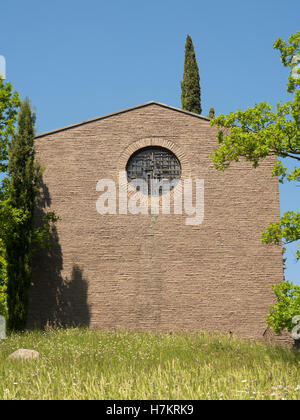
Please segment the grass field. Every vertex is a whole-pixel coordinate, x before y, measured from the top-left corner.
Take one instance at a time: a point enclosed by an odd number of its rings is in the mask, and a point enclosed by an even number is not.
[[[52,330],[29,332],[10,336],[0,344],[0,399],[161,399],[192,399],[300,399],[300,352],[290,350],[280,347],[268,346],[218,335],[200,333],[156,334],[127,332],[129,331],[97,332],[90,329]],[[10,354],[20,348],[36,350],[42,355],[40,359],[30,361],[6,360]]]

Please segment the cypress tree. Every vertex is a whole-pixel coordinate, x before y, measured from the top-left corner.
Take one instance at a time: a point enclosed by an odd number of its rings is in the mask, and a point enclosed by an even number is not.
[[[185,55],[184,66],[183,79],[181,82],[181,99],[182,109],[199,114],[201,114],[202,110],[201,105],[201,93],[199,72],[193,45],[192,38],[188,35],[187,35],[185,47]]]
[[[209,112],[208,117],[212,119],[215,117],[215,112],[214,107],[210,107],[210,108]]]
[[[23,215],[22,222],[16,225],[6,244],[7,268],[8,284],[7,282],[8,305],[8,327],[12,330],[20,331],[25,328],[27,319],[28,297],[28,291],[31,280],[31,248],[34,229],[34,212],[38,190],[39,172],[35,164],[34,159],[35,114],[31,110],[29,101],[27,98],[21,105],[19,114],[17,131],[13,136],[9,149],[9,155],[8,170],[10,178],[9,185],[9,201],[12,207],[17,210],[21,210]]]

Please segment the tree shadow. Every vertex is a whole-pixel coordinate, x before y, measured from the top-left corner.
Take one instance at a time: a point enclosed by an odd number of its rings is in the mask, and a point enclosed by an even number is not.
[[[299,350],[300,352],[300,339],[296,340],[294,340],[293,348],[296,350]]]
[[[63,258],[57,230],[55,225],[50,238],[51,248],[39,250],[33,257],[33,262],[32,281],[29,294],[28,328],[35,328],[79,326],[90,326],[90,309],[88,303],[88,281],[84,278],[83,271],[78,264],[74,264],[69,277],[62,275],[63,265]],[[42,226],[44,217],[51,206],[51,199],[48,188],[42,181],[35,216],[36,226]]]

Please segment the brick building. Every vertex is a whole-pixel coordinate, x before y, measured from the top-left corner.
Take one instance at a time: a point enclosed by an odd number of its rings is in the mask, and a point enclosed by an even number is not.
[[[101,329],[121,327],[139,330],[210,330],[235,333],[241,336],[252,338],[261,338],[266,330],[264,318],[274,298],[269,286],[283,279],[281,247],[261,244],[261,233],[269,222],[280,220],[278,181],[270,175],[275,158],[267,157],[256,170],[245,161],[233,164],[223,173],[216,170],[209,156],[217,146],[216,130],[208,125],[210,119],[155,102],[145,104],[36,136],[37,160],[45,166],[37,222],[46,211],[54,211],[59,218],[55,238],[56,245],[48,252],[43,252],[36,258],[30,295],[29,324],[39,326],[52,322],[82,324]],[[155,152],[162,159],[168,159],[179,179],[204,180],[204,213],[200,224],[186,224],[187,214],[120,214],[120,202],[116,203],[115,214],[98,214],[96,204],[101,192],[95,190],[100,179],[111,179],[119,186],[119,173],[136,169],[139,158],[145,159]],[[175,200],[177,185],[170,193],[171,201]],[[149,203],[151,196],[146,194],[145,200]],[[158,200],[164,195],[160,192]]]

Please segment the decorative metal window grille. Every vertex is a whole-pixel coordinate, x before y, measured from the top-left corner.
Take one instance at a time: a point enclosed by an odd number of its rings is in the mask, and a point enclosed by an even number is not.
[[[144,180],[145,192],[149,195],[159,195],[173,188],[181,176],[181,168],[180,163],[175,154],[169,150],[162,147],[153,146],[151,147],[147,147],[139,150],[132,155],[129,160],[126,167],[128,181],[134,185],[136,180]],[[136,190],[140,190],[140,186],[136,186]]]

